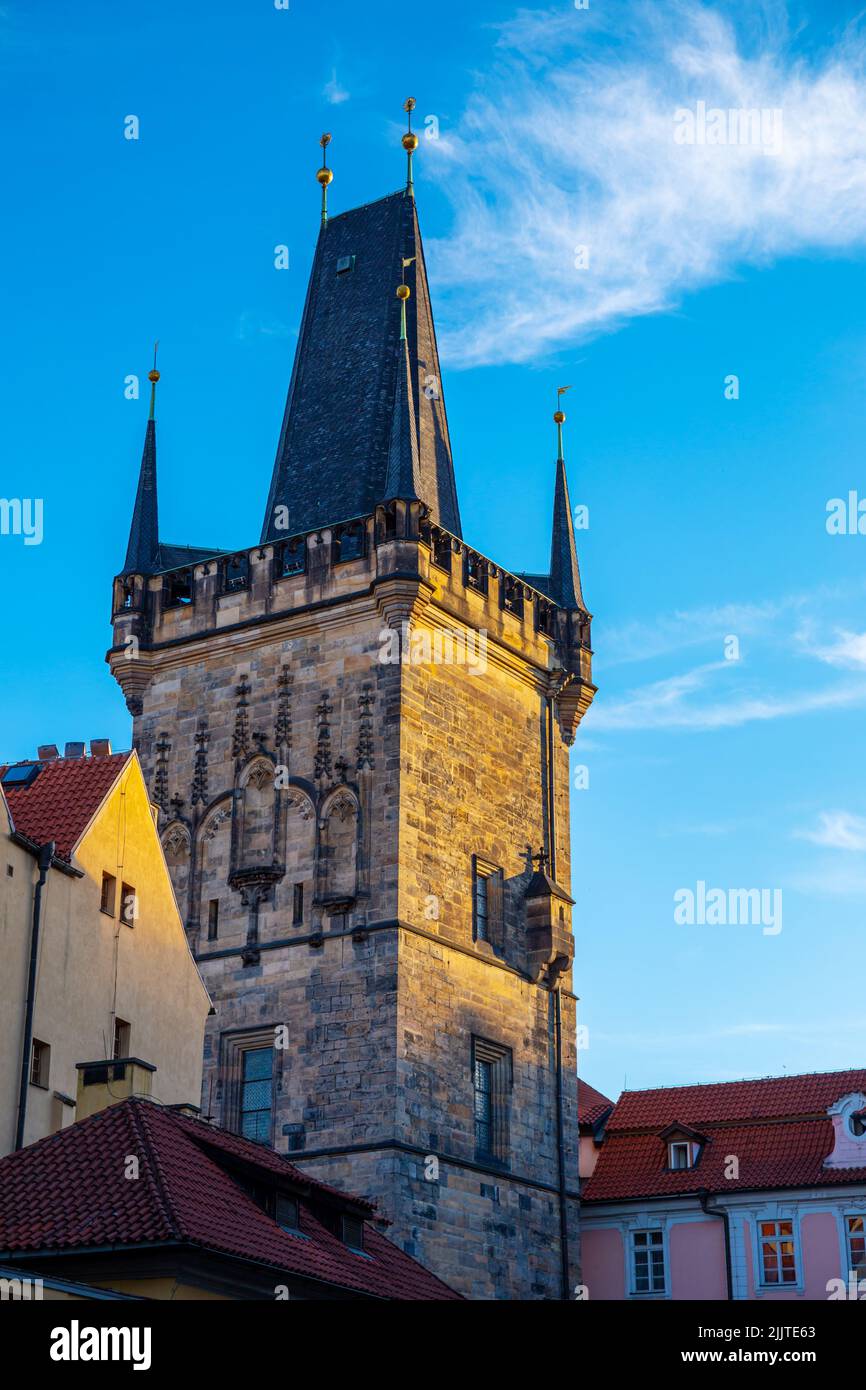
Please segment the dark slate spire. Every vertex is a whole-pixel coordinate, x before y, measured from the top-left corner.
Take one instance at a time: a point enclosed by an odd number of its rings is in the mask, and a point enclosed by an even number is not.
[[[146,431],[139,479],[123,575],[134,573],[145,575],[155,573],[159,567],[158,515],[155,410],[155,393],[159,375],[155,365],[157,355],[155,350],[153,370],[148,374],[151,385],[150,411]]]
[[[559,409],[554,417],[558,428],[558,455],[554,506],[549,595],[558,604],[567,609],[584,609],[572,513],[565,468],[562,427],[566,417]]]
[[[406,305],[409,298],[408,286],[401,285],[398,290],[401,306],[401,335],[397,350],[398,360],[395,394],[385,487],[381,501],[399,499],[408,501],[420,499],[421,477],[410,360],[408,346]]]
[[[406,406],[416,421],[418,496],[430,508],[431,520],[460,536],[460,523],[448,429],[421,236],[413,197],[405,191],[331,218],[319,233],[262,534],[263,543],[286,535],[275,527],[275,508],[287,505],[291,532],[300,533],[371,513],[387,492],[398,376],[408,368]],[[405,277],[410,290],[406,346],[400,348],[400,321],[391,290],[403,261],[408,261]]]

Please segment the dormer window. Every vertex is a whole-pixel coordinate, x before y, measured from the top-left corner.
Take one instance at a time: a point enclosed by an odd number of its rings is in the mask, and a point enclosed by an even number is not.
[[[666,1171],[679,1172],[690,1170],[696,1167],[700,1159],[706,1139],[703,1135],[676,1121],[662,1131],[659,1137],[665,1143],[666,1153]]]
[[[336,274],[339,276],[350,273],[354,270],[356,261],[355,255],[348,255],[338,258],[336,268]]]
[[[850,1126],[851,1132],[855,1138],[863,1138],[866,1134],[866,1110],[862,1110],[852,1115],[850,1119]]]
[[[694,1147],[690,1141],[674,1141],[668,1145],[669,1168],[673,1171],[687,1170],[694,1166]]]
[[[341,1238],[347,1247],[357,1253],[364,1253],[364,1224],[361,1219],[353,1216],[343,1215],[341,1221]]]
[[[275,1210],[274,1214],[276,1222],[284,1231],[297,1231],[299,1227],[299,1204],[296,1198],[277,1193],[275,1200]]]

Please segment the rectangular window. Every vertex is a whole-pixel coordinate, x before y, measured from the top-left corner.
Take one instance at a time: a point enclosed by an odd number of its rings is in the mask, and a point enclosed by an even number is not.
[[[797,1274],[795,1248],[793,1233],[793,1221],[761,1222],[759,1228],[760,1236],[761,1270],[762,1283],[767,1286],[797,1284]]]
[[[244,1050],[241,1055],[242,1066],[239,1125],[240,1132],[244,1137],[261,1142],[268,1142],[271,1137],[273,1101],[273,1074],[274,1052],[273,1046]]]
[[[512,1053],[508,1048],[474,1037],[472,1045],[475,1138],[476,1156],[479,1160],[504,1163],[508,1161],[510,1097],[513,1081]]]
[[[488,942],[498,949],[502,947],[503,929],[503,871],[495,865],[486,862],[476,855],[472,859],[473,889],[473,940]]]
[[[114,918],[115,913],[116,887],[116,881],[115,877],[107,873],[103,873],[102,879],[101,900],[101,911]]]
[[[351,1249],[358,1252],[364,1252],[364,1224],[362,1220],[353,1216],[343,1215],[341,1225],[341,1234],[343,1242]]]
[[[130,927],[134,927],[138,915],[137,902],[137,897],[135,889],[126,883],[122,883],[121,890],[121,919],[124,924]]]
[[[293,925],[298,926],[302,925],[304,920],[304,887],[303,883],[296,883],[293,887]]]
[[[687,1142],[676,1142],[669,1145],[669,1165],[672,1170],[682,1170],[691,1168],[691,1144]]]
[[[632,1237],[634,1280],[634,1294],[664,1293],[666,1289],[664,1239],[662,1231],[634,1231]]]
[[[208,941],[214,941],[218,939],[219,919],[219,900],[210,900],[208,908]]]
[[[115,1017],[113,1045],[113,1059],[125,1058],[130,1055],[130,1049],[131,1027],[129,1023],[119,1017]]]
[[[275,1200],[275,1218],[278,1224],[285,1230],[299,1230],[299,1206],[298,1199],[278,1193]]]
[[[845,1218],[848,1245],[849,1261],[849,1270],[858,1274],[861,1278],[866,1276],[866,1219],[862,1216],[849,1216]]]
[[[47,1088],[49,1079],[50,1046],[34,1038],[32,1042],[30,1080],[31,1085]]]

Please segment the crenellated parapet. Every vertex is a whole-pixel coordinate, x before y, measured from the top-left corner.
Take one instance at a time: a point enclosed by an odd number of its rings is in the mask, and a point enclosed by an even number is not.
[[[522,576],[509,571],[431,521],[423,503],[395,501],[377,508],[371,515],[234,553],[225,553],[150,575],[124,574],[114,580],[112,617],[115,640],[107,658],[134,714],[161,653],[261,625],[309,620],[326,623],[346,604],[366,598],[379,613],[384,628],[405,629],[422,620],[431,626],[484,634],[485,640],[534,668],[559,703],[563,735],[569,743],[596,690],[592,682],[591,615],[583,609],[567,610]]]

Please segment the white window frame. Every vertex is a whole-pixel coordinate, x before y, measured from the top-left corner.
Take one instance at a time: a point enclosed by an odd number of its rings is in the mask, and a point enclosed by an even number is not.
[[[776,1211],[756,1215],[754,1228],[756,1257],[755,1265],[756,1277],[756,1288],[762,1292],[782,1290],[792,1291],[802,1289],[803,1266],[800,1240],[799,1217],[797,1213],[784,1214]],[[788,1239],[792,1242],[794,1254],[794,1279],[790,1281],[767,1282],[764,1260],[764,1243],[775,1240],[780,1242]],[[764,1236],[761,1227],[766,1224],[772,1224],[777,1227],[784,1223],[792,1225],[790,1237],[779,1234],[772,1236]]]
[[[845,1250],[848,1273],[856,1273],[858,1278],[866,1278],[866,1251],[864,1251],[864,1264],[858,1268],[854,1261],[853,1241],[860,1238],[866,1242],[866,1213],[846,1211],[842,1217],[845,1242]],[[859,1221],[863,1224],[861,1232],[854,1232],[851,1228],[851,1224],[855,1221]]]
[[[670,1171],[687,1171],[695,1166],[695,1161],[694,1146],[691,1141],[681,1140],[669,1141],[668,1150],[668,1162]],[[674,1164],[674,1150],[685,1149],[686,1153],[686,1163],[681,1165]]]
[[[658,1226],[650,1227],[642,1226],[630,1228],[628,1234],[630,1297],[639,1298],[657,1298],[670,1296],[668,1245],[665,1228]],[[637,1290],[638,1254],[636,1240],[639,1236],[648,1237],[644,1250],[647,1256],[647,1269],[650,1284],[652,1285],[653,1263],[651,1256],[653,1249],[660,1249],[662,1264],[662,1287]]]

